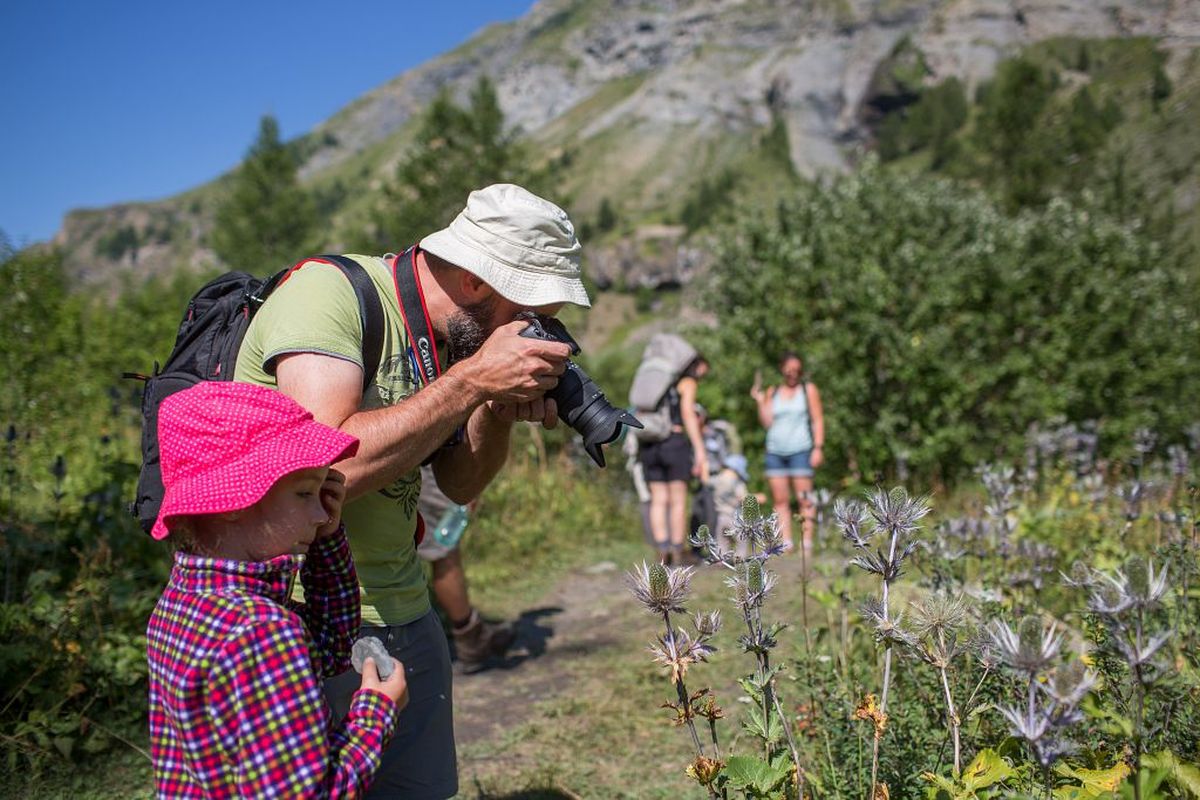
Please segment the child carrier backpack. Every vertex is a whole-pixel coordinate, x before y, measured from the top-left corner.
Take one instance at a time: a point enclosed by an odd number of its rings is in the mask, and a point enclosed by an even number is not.
[[[238,352],[252,318],[271,293],[292,271],[312,260],[336,265],[351,283],[358,301],[363,330],[364,391],[374,379],[382,351],[384,321],[382,303],[370,277],[358,262],[340,255],[324,255],[305,260],[266,279],[260,279],[243,272],[230,272],[217,277],[199,289],[189,302],[179,327],[173,348],[161,370],[156,361],[152,375],[125,372],[123,377],[144,380],[142,403],[143,426],[141,439],[142,461],[135,498],[128,508],[146,533],[150,533],[158,514],[164,494],[159,459],[157,417],[159,405],[166,397],[204,381],[233,381]]]
[[[672,427],[669,405],[666,401],[667,393],[677,382],[687,368],[698,356],[697,351],[683,338],[675,334],[661,333],[653,336],[647,344],[631,385],[629,400],[635,415],[645,428],[635,432],[639,441],[648,442],[662,441],[670,435]]]

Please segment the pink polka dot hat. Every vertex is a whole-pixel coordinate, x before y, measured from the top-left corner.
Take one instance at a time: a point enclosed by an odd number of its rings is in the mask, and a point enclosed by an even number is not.
[[[327,466],[356,453],[359,442],[355,437],[314,421],[312,414],[281,392],[250,384],[231,382],[204,382],[168,397],[160,404],[158,422],[161,471],[165,490],[160,512],[151,533],[154,539],[166,538],[171,517],[229,512],[244,509],[256,504],[281,477],[298,470]]]

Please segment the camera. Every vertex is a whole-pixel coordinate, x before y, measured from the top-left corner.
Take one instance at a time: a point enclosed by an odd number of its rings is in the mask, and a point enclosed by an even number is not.
[[[585,450],[598,466],[605,467],[602,445],[612,442],[620,435],[623,425],[640,429],[644,426],[625,409],[614,407],[587,373],[572,360],[567,360],[567,370],[560,376],[558,384],[546,393],[546,397],[556,400],[558,417],[583,437]],[[519,335],[528,338],[565,343],[571,348],[571,355],[580,354],[581,348],[558,319],[529,312],[524,312],[516,318],[527,320],[529,324]]]

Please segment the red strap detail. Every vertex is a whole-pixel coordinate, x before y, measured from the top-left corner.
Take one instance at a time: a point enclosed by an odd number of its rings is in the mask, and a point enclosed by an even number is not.
[[[427,326],[432,333],[433,329],[424,294],[417,264],[417,258],[420,252],[419,246],[414,246],[413,251],[412,267],[414,280],[422,306],[422,310],[425,316]],[[438,354],[436,343],[431,343],[435,368],[439,377],[442,371]]]
[[[416,529],[414,535],[414,546],[420,546],[426,534],[426,524],[424,519],[420,512],[417,512],[416,519]]]

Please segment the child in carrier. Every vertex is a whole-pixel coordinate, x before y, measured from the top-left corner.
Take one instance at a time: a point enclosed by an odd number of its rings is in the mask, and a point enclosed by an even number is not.
[[[717,523],[712,535],[721,537],[733,526],[738,512],[748,492],[747,486],[749,477],[746,457],[738,453],[731,453],[724,457],[720,471],[712,478],[711,485]],[[738,541],[736,555],[743,556],[749,555],[747,542]]]
[[[166,398],[159,408],[159,445],[165,494],[152,534],[157,540],[170,536],[177,550],[170,578],[149,621],[147,634],[151,744],[157,794],[161,797],[359,797],[369,785],[408,696],[403,667],[394,661],[390,678],[381,681],[374,662],[368,659],[349,716],[334,729],[321,689],[321,679],[346,670],[359,618],[358,585],[340,516],[345,494],[345,478],[329,466],[357,451],[356,438],[318,423],[299,404],[273,390],[243,383],[205,382]],[[297,576],[305,590],[305,604],[290,599]]]

